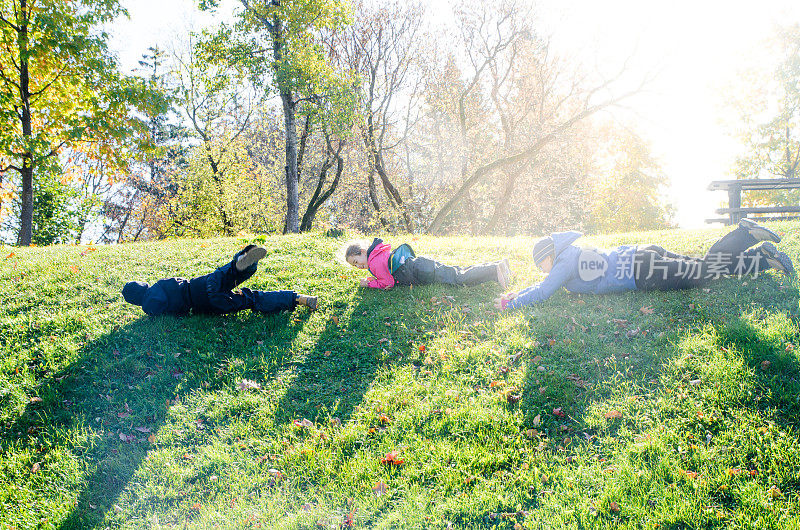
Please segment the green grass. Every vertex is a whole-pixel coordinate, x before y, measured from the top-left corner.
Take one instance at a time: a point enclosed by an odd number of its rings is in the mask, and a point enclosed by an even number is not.
[[[270,254],[246,286],[265,289],[291,288],[321,296],[321,311],[265,316],[248,312],[224,317],[150,317],[123,302],[119,291],[126,280],[198,275],[227,261],[246,239],[187,240],[102,247],[92,251],[83,246],[1,250],[0,274],[0,528],[338,528],[349,525],[360,528],[800,528],[800,336],[797,280],[769,273],[745,283],[725,279],[704,290],[595,296],[560,293],[543,305],[501,314],[491,308],[499,286],[399,288],[386,292],[356,288],[360,272],[333,261],[341,241],[318,235],[266,238]],[[419,238],[410,241],[417,251],[456,265],[510,256],[516,288],[543,278],[533,269],[530,238]],[[580,241],[602,247],[628,242],[656,242],[685,253],[702,253],[724,229],[608,235]],[[772,224],[785,237],[779,247],[800,261],[800,223]],[[239,391],[243,379],[258,381],[262,390]],[[394,467],[380,461],[393,450],[403,464]]]

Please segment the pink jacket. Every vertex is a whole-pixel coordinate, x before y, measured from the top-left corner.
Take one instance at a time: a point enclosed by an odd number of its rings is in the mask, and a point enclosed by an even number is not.
[[[391,288],[395,285],[395,281],[389,270],[389,259],[391,252],[391,245],[386,243],[381,243],[374,248],[367,258],[368,269],[375,276],[369,281],[368,286],[372,288],[376,288],[387,289]]]

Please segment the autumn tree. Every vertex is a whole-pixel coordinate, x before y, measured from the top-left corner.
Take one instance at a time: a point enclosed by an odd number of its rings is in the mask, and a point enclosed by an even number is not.
[[[234,44],[232,54],[248,64],[254,76],[268,77],[271,85],[280,97],[283,113],[285,134],[286,232],[295,233],[300,229],[299,208],[300,198],[298,172],[298,109],[303,102],[315,102],[324,97],[330,92],[341,90],[341,85],[322,54],[320,42],[321,32],[335,28],[347,21],[347,10],[343,0],[239,0],[243,9],[240,13],[238,28],[247,38]],[[215,9],[219,0],[199,0],[200,9]]]
[[[117,0],[78,0],[67,2],[55,2],[40,0],[2,0],[0,6],[0,172],[16,176],[20,205],[17,244],[26,245],[32,242],[36,181],[60,172],[59,154],[65,149],[86,142],[95,142],[96,148],[90,151],[105,162],[107,168],[124,168],[130,156],[131,138],[142,138],[135,133],[142,124],[129,112],[132,105],[156,104],[134,80],[120,75],[115,59],[109,52],[102,26],[125,12]]]
[[[517,165],[531,162],[549,145],[556,141],[573,126],[601,110],[614,105],[640,91],[648,79],[632,84],[624,84],[625,64],[610,76],[591,75],[547,57],[548,46],[536,45],[528,48],[527,62],[534,61],[533,67],[546,69],[536,78],[546,83],[545,90],[532,93],[538,100],[532,110],[539,110],[525,133],[517,130],[512,141],[490,153],[481,152],[479,158],[473,158],[478,151],[462,141],[461,181],[435,215],[427,229],[431,234],[440,232],[456,208],[465,202],[469,203],[471,190],[506,170],[506,179],[498,179],[503,185],[498,200],[511,195],[514,189],[513,170]],[[466,83],[456,97],[460,110],[469,99],[481,98],[493,92],[497,94],[491,119],[480,126],[490,130],[491,125],[508,119],[508,101],[523,106],[527,104],[520,91],[500,92],[515,78],[523,81],[526,77],[515,74],[522,63],[518,52],[523,44],[532,38],[529,17],[520,16],[520,4],[513,0],[509,0],[478,9],[472,4],[463,3],[456,10],[461,31],[459,44],[468,66],[465,72]]]
[[[648,143],[631,129],[607,124],[598,128],[595,143],[593,178],[586,189],[586,226],[589,231],[601,233],[637,230],[650,230],[671,228],[674,208],[665,201],[662,194],[668,183],[668,178],[650,151]]]
[[[370,200],[385,227],[388,223],[381,211],[375,178],[377,174],[382,189],[391,207],[399,211],[405,231],[414,232],[414,225],[401,191],[394,181],[389,158],[407,138],[416,118],[423,93],[422,63],[426,44],[432,39],[424,33],[423,24],[425,9],[421,3],[395,1],[370,7],[363,2],[357,4],[353,23],[336,35],[336,45],[341,51],[342,66],[356,73],[360,79],[356,89],[360,113],[359,129],[369,165],[367,175],[367,187]]]
[[[745,154],[737,159],[733,171],[737,178],[800,178],[800,24],[782,28],[765,47],[772,51],[777,64],[772,71],[762,72],[745,72],[739,77],[750,80],[744,91],[736,95],[730,103],[738,112],[740,119],[737,134],[742,142]],[[796,204],[800,196],[796,190],[778,190],[763,192],[749,192],[744,202],[751,207],[760,204],[778,204],[791,205]]]

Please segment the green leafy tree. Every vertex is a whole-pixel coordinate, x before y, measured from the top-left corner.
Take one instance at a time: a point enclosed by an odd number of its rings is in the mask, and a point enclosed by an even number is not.
[[[124,169],[131,154],[132,138],[146,139],[130,110],[132,105],[156,105],[158,100],[133,79],[120,75],[115,59],[108,51],[102,25],[125,13],[118,0],[0,0],[0,172],[16,175],[19,181],[16,187],[20,202],[17,244],[31,244],[34,225],[36,179],[52,177],[60,171],[60,154],[66,149],[85,143],[92,143],[91,155],[103,161],[108,168]]]
[[[752,80],[747,91],[734,105],[739,111],[743,127],[740,133],[746,154],[737,160],[733,170],[737,178],[800,178],[800,23],[780,30],[772,44],[779,61],[772,75],[750,76]],[[780,190],[772,192],[751,192],[743,202],[747,205],[770,204],[796,204],[800,196],[796,190]],[[774,109],[767,112],[763,109]]]
[[[300,231],[299,205],[300,201],[298,163],[298,112],[304,103],[317,103],[332,93],[339,93],[347,84],[334,72],[322,50],[321,38],[323,32],[333,30],[346,22],[348,13],[344,0],[240,0],[242,7],[238,27],[248,38],[235,43],[230,40],[231,49],[228,54],[246,64],[255,78],[269,75],[272,87],[279,93],[283,110],[285,134],[285,175],[287,208],[284,232],[295,233]],[[218,4],[218,0],[199,0],[200,9],[214,9]]]
[[[594,233],[671,228],[674,208],[664,202],[661,193],[668,183],[668,179],[651,153],[646,141],[630,130],[620,128],[606,127],[601,129],[595,158],[597,162],[594,183],[588,187],[586,227]]]

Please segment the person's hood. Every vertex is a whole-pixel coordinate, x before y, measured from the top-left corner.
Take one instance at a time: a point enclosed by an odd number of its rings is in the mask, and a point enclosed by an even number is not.
[[[583,236],[582,232],[574,231],[569,231],[553,233],[550,236],[553,241],[555,257],[557,258],[564,250],[575,242],[579,238]]]
[[[122,290],[122,295],[126,302],[136,305],[142,305],[145,293],[149,287],[147,283],[139,281],[134,281],[126,283]]]

